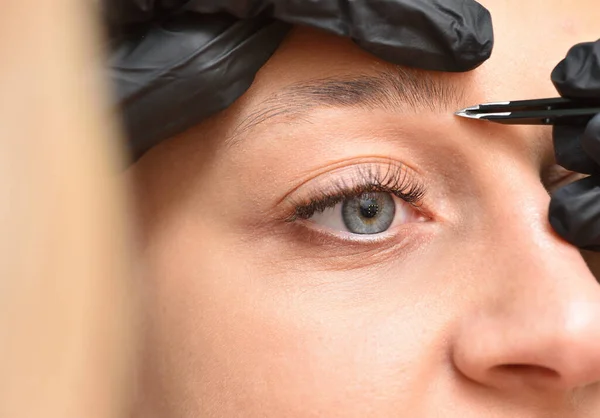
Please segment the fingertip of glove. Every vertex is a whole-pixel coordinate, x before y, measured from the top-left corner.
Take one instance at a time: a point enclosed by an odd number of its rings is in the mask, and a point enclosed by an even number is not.
[[[551,80],[559,93],[565,97],[588,98],[594,98],[600,96],[600,77],[597,76],[600,72],[600,41],[594,42],[585,42],[577,44],[570,48],[564,59],[557,64],[551,73]]]
[[[597,183],[599,179],[596,174],[563,186],[552,195],[549,207],[548,219],[557,234],[571,244],[581,248],[593,248],[600,245],[600,218],[598,214],[597,202],[600,198],[600,188]]]
[[[452,23],[454,34],[454,38],[451,43],[451,47],[454,52],[454,60],[442,60],[437,70],[448,72],[463,72],[470,71],[478,67],[490,58],[492,54],[494,45],[494,35],[492,17],[488,9],[478,3],[473,1],[464,3],[461,13],[461,25],[457,25],[457,21],[454,13],[449,13],[450,22]]]
[[[581,138],[581,146],[584,151],[598,164],[600,164],[600,114],[598,114],[588,122],[587,126],[586,126]]]
[[[552,130],[554,153],[557,164],[568,170],[575,171],[581,173],[592,173],[596,168],[596,164],[589,154],[584,150],[582,137],[583,135],[584,127],[567,125],[555,125]]]
[[[600,142],[600,114],[595,115],[588,123],[584,133],[584,138],[592,139],[596,141]]]
[[[452,67],[448,67],[441,70],[448,72],[465,72],[473,70],[477,68],[490,58],[492,53],[493,47],[493,40],[491,40],[486,44],[481,45],[480,50],[475,53],[467,52],[464,53],[459,56],[456,62]]]
[[[473,0],[433,0],[426,2],[417,2],[398,0],[392,1],[373,2],[373,6],[361,6],[365,17],[372,16],[374,21],[388,15],[390,19],[385,19],[380,29],[375,24],[373,29],[367,30],[357,25],[352,26],[353,21],[347,24],[354,28],[351,38],[362,48],[384,60],[396,64],[427,70],[449,72],[465,72],[474,69],[491,57],[494,41],[492,18],[488,10]],[[407,32],[412,36],[401,36]],[[353,12],[358,13],[358,5]]]

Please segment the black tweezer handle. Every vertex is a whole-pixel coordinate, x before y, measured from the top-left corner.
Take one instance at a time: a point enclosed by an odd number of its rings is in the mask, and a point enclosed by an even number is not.
[[[541,110],[529,111],[521,111],[505,112],[508,114],[496,113],[490,113],[486,115],[482,115],[479,119],[487,120],[504,124],[545,125],[578,125],[587,124],[591,118],[600,113],[600,107],[594,108],[570,109]]]
[[[486,103],[466,108],[456,113],[459,116],[474,119],[478,119],[505,124],[542,125],[577,125],[586,124],[591,118],[600,113],[600,99],[574,100],[559,97],[555,98]]]

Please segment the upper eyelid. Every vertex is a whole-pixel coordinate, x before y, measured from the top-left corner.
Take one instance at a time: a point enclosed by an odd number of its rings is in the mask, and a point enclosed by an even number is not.
[[[316,206],[321,210],[326,207],[339,203],[345,197],[355,196],[370,190],[377,191],[392,193],[409,203],[420,203],[423,199],[426,189],[422,181],[416,178],[415,173],[410,172],[410,168],[398,161],[387,161],[387,165],[383,170],[381,162],[375,163],[371,162],[360,165],[345,167],[351,173],[344,178],[343,173],[336,179],[328,178],[325,186],[313,186],[311,191],[303,196],[287,196],[285,200],[291,209],[284,220],[294,220],[299,217],[304,218]],[[430,217],[430,213],[423,211],[420,205],[412,205],[426,216]],[[333,177],[336,170],[324,174]],[[410,201],[407,197],[411,192],[414,200]],[[368,185],[374,185],[369,190]],[[299,212],[306,212],[299,216]],[[305,183],[300,189],[307,184]]]
[[[410,167],[402,163],[392,160],[387,161],[367,162],[339,167],[331,171],[326,171],[318,175],[307,180],[289,193],[284,197],[283,201],[295,200],[290,198],[294,194],[306,187],[310,186],[314,189],[321,189],[323,188],[311,183],[318,182],[326,183],[331,189],[331,184],[335,182],[338,187],[337,191],[346,190],[356,185],[363,185],[367,180],[378,181],[384,183],[391,179],[388,177],[394,168],[396,174],[401,171],[402,175],[400,182],[406,181],[408,177],[412,181],[422,185],[422,183]],[[382,165],[386,166],[385,174],[382,176],[380,169]],[[374,166],[378,166],[377,170],[373,170]],[[328,177],[325,179],[320,179],[324,177]],[[341,174],[336,173],[341,172]]]
[[[390,167],[391,166],[401,167],[416,178],[422,175],[419,170],[406,163],[390,157],[358,157],[353,159],[341,162],[332,166],[331,165],[322,167],[312,175],[304,179],[279,200],[278,204],[282,203],[289,200],[291,196],[295,194],[300,190],[323,177],[329,177],[334,175],[339,172],[343,172],[346,170],[357,172],[354,170],[360,170],[360,166],[370,165],[372,166],[377,165]]]

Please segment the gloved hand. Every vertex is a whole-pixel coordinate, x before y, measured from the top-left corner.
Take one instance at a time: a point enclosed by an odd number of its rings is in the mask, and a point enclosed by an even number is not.
[[[584,126],[554,126],[553,135],[556,159],[559,164],[570,170],[591,175],[589,177],[579,180],[561,188],[552,196],[549,212],[549,221],[556,231],[569,242],[583,249],[600,251],[600,113]],[[556,66],[551,75],[552,81],[562,96],[572,98],[588,98],[600,100],[600,39],[594,43],[590,42],[576,45],[569,51],[565,59]]]
[[[475,68],[490,56],[493,44],[493,32],[489,12],[473,0],[314,0],[103,0],[106,20],[113,33],[115,28],[124,32],[114,39],[109,63],[134,159],[162,140],[188,129],[212,114],[227,107],[247,90],[257,72],[275,50],[292,24],[308,25],[350,38],[364,49],[389,62],[427,69],[458,72]]]

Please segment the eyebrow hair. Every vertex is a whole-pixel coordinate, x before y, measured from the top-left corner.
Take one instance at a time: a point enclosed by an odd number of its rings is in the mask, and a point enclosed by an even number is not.
[[[283,116],[297,115],[317,107],[353,107],[367,110],[380,109],[394,111],[399,109],[426,110],[434,112],[442,112],[451,108],[455,109],[464,103],[464,91],[457,84],[438,76],[441,74],[400,67],[393,67],[371,74],[363,74],[317,79],[296,83],[281,90],[259,104],[257,109],[244,118],[233,131],[230,140],[234,142],[240,135],[269,120]]]

